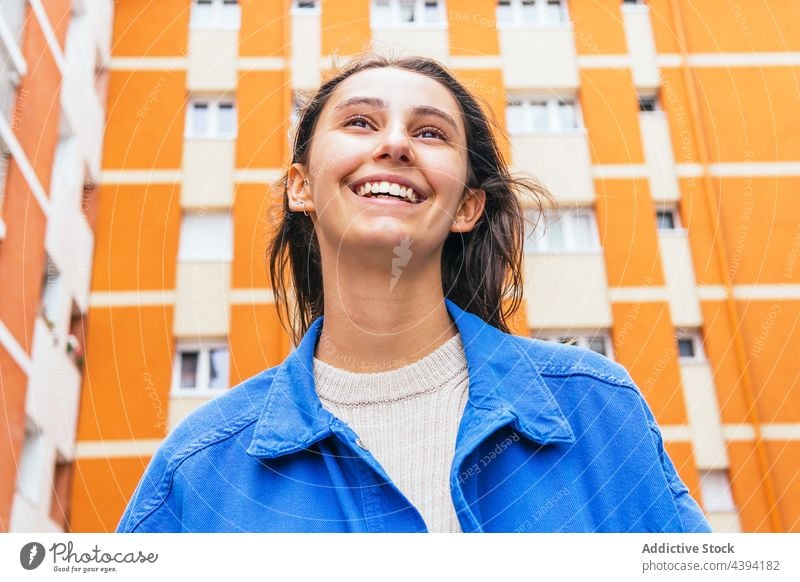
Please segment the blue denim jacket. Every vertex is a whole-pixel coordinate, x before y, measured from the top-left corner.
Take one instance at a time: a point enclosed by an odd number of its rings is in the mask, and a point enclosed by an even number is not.
[[[653,415],[626,371],[618,364],[587,350],[505,334],[447,299],[446,306],[461,335],[468,367],[470,396],[461,421],[450,476],[452,498],[463,532],[709,532],[708,524],[666,454]],[[314,388],[312,360],[322,326],[322,317],[315,320],[299,345],[282,364],[258,374],[194,412],[168,436],[151,461],[120,522],[119,532],[426,532],[421,514],[394,484],[374,457],[357,445],[354,430],[322,407]]]

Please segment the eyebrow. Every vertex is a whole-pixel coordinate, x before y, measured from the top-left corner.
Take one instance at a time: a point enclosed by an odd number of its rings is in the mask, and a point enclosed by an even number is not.
[[[388,103],[380,98],[370,97],[361,97],[357,96],[341,101],[335,106],[334,111],[339,111],[357,105],[365,105],[373,107],[376,109],[389,109]],[[422,106],[416,106],[411,108],[412,113],[419,115],[428,115],[437,117],[443,120],[456,131],[458,131],[458,126],[455,120],[452,116],[438,108],[431,106],[424,105]]]

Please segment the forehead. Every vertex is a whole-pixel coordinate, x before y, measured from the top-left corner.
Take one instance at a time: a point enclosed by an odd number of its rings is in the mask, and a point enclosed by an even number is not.
[[[463,131],[463,122],[459,105],[449,89],[439,82],[425,75],[409,70],[391,67],[383,67],[366,70],[353,74],[338,85],[325,107],[325,113],[330,114],[338,103],[353,97],[374,97],[385,101],[391,109],[410,109],[425,106],[431,106],[443,110],[455,119],[461,131]]]

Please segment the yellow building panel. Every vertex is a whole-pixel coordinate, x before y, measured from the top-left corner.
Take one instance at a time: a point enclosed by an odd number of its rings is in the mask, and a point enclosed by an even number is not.
[[[121,517],[150,459],[149,457],[134,458],[76,459],[71,494],[70,531],[77,533],[110,533],[115,531]]]
[[[186,72],[177,70],[143,71],[120,70],[111,72],[109,80],[107,114],[104,144],[103,163],[104,169],[179,169],[181,165],[185,120]]]
[[[230,373],[232,386],[266,369],[280,364],[289,352],[290,341],[288,336],[280,325],[274,304],[263,304],[243,305],[231,305],[230,334],[231,366]]]
[[[615,360],[626,367],[651,407],[658,423],[667,425],[688,424],[680,377],[674,331],[670,318],[668,304],[664,302],[617,303],[612,303],[613,322],[612,335]]]
[[[751,67],[697,68],[695,72],[699,82],[698,90],[702,96],[701,103],[708,142],[709,162],[797,161],[800,150],[800,99],[797,68],[788,67]]]
[[[478,56],[499,55],[498,35],[496,25],[496,12],[497,2],[493,0],[447,0],[449,42],[451,55],[464,56]]]
[[[764,533],[773,531],[770,522],[768,507],[764,490],[764,477],[758,465],[755,446],[753,442],[728,442],[728,453],[730,464],[731,493],[738,512],[743,532],[753,532]],[[792,462],[793,467],[797,466],[796,462]]]
[[[172,376],[172,328],[173,308],[169,306],[137,306],[133,307],[90,308],[85,367],[81,394],[80,415],[77,437],[78,441],[122,440],[164,438],[167,430],[167,412]]]
[[[277,219],[282,211],[282,193],[274,192],[267,186],[260,184],[237,184],[233,209],[233,220],[236,227],[234,231],[234,247],[232,273],[232,288],[268,288],[266,245],[273,228],[270,224],[270,213],[274,214],[273,219]]]
[[[629,69],[583,69],[580,74],[581,80],[579,97],[584,123],[587,129],[593,164],[644,164],[644,157],[638,117],[638,97],[633,85]]]
[[[778,499],[779,514],[785,532],[800,533],[800,468],[797,461],[800,456],[800,439],[791,441],[768,441],[767,446],[767,454],[770,460],[772,477]]]
[[[321,0],[321,9],[322,55],[352,55],[369,49],[370,42],[372,35],[370,25],[370,0],[349,0],[345,2],[333,0]]]
[[[724,302],[720,301],[701,301],[701,308],[703,322],[702,335],[704,351],[712,370],[722,424],[737,424],[749,422],[748,407],[742,391],[741,371],[736,359],[734,336]]]
[[[662,106],[667,114],[669,125],[674,159],[676,163],[694,163],[699,162],[700,158],[698,154],[694,123],[682,71],[678,68],[660,68],[661,80],[660,98]]]
[[[727,249],[729,266],[735,284],[800,284],[800,215],[797,195],[800,190],[800,177],[729,177],[714,179],[716,187],[721,188],[720,201],[721,224]]]
[[[139,0],[116,0],[113,8],[114,16],[111,49],[113,56],[121,57],[130,56],[185,56],[186,52],[191,4],[188,0],[162,0],[147,2]]]
[[[757,406],[762,423],[800,423],[800,370],[797,363],[797,347],[800,340],[800,301],[760,300],[762,301],[737,302],[748,362],[758,400]]]
[[[672,0],[648,0],[647,4],[649,8],[651,22],[656,50],[659,53],[668,53],[672,54],[680,52],[675,31],[674,22],[670,6]]]
[[[620,0],[593,0],[589,2],[567,2],[574,30],[577,55],[616,54],[623,54],[627,52],[624,25],[620,8],[621,4]]]
[[[502,72],[498,69],[471,69],[467,70],[457,70],[453,71],[458,80],[464,84],[473,94],[477,96],[484,110],[493,124],[503,130],[496,133],[499,148],[506,161],[510,161],[510,144],[504,133],[506,129],[505,109],[506,97],[502,76]]]
[[[285,82],[285,74],[281,71],[248,71],[240,74],[237,97],[239,124],[236,152],[236,167],[242,169],[272,169],[281,167],[288,141],[287,134],[289,128],[288,113],[286,106],[289,89]]]
[[[692,444],[684,442],[670,442],[668,441],[663,444],[671,460],[675,466],[681,478],[689,489],[691,495],[698,503],[702,504],[700,488],[700,478],[695,463]]]
[[[181,214],[179,197],[180,190],[178,185],[117,185],[109,184],[104,186],[99,206],[91,287],[92,291],[133,291],[174,289]]]
[[[681,223],[688,231],[688,237],[693,263],[696,281],[698,285],[705,285],[722,284],[722,278],[714,246],[716,243],[714,234],[711,228],[710,211],[707,204],[703,181],[699,178],[685,178],[679,180],[681,193],[680,210]]]
[[[711,0],[680,0],[690,51],[701,53],[738,52],[780,52],[800,50],[800,36],[797,24],[800,20],[800,3],[793,0],[774,0],[767,2],[728,1],[722,2]]]
[[[290,47],[290,41],[287,36],[290,15],[288,16],[291,0],[272,0],[268,2],[261,0],[240,0],[241,14],[241,27],[239,33],[239,55],[245,57],[287,57]],[[302,50],[298,45],[295,50]]]
[[[657,286],[664,285],[664,280],[656,228],[655,206],[650,195],[647,180],[609,179],[595,179],[597,226],[606,261],[608,283],[610,287],[635,286]]]

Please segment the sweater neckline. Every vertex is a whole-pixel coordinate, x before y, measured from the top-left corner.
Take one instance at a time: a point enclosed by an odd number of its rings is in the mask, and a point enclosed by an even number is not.
[[[344,406],[358,406],[392,402],[409,398],[439,390],[462,374],[466,374],[467,364],[459,332],[434,351],[414,362],[397,369],[380,372],[369,372],[363,373],[347,371],[328,364],[317,358],[313,357],[314,376],[317,393],[321,400]]]

